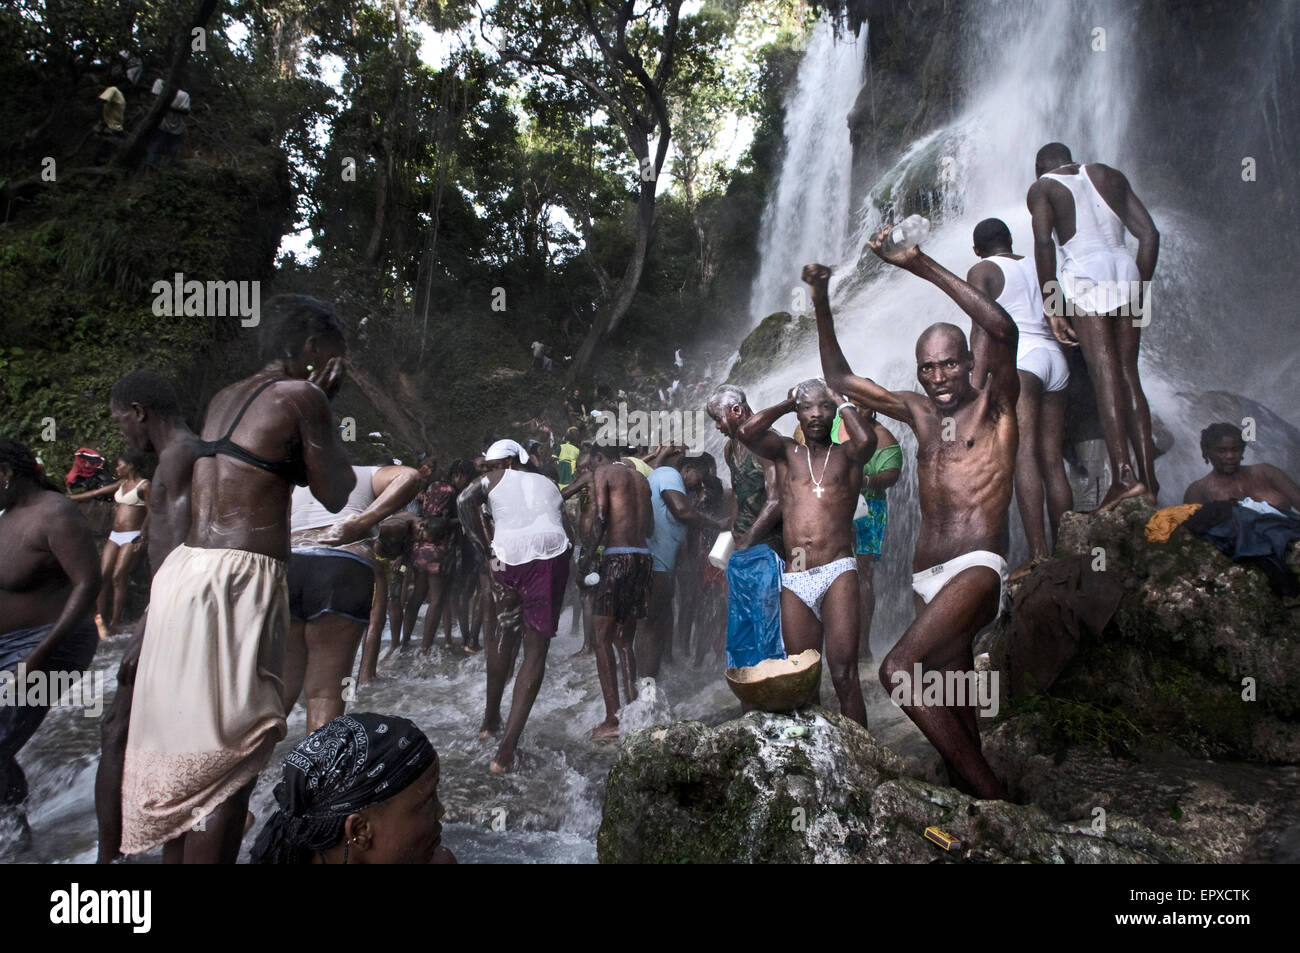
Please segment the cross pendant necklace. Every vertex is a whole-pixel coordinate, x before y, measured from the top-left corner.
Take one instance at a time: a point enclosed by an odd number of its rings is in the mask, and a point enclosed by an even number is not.
[[[821,484],[824,480],[829,460],[830,453],[834,448],[833,443],[829,448],[823,464],[822,478],[820,479],[814,476],[812,466],[812,450],[810,445],[805,447],[808,452],[808,463],[810,479],[814,485],[812,490],[819,500],[825,491]]]

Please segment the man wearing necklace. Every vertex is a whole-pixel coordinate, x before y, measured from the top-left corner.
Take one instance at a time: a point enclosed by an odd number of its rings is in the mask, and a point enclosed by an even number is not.
[[[868,242],[879,258],[929,281],[948,295],[987,336],[987,380],[972,382],[973,358],[964,332],[950,323],[934,323],[921,334],[916,345],[917,379],[925,392],[890,391],[852,372],[836,337],[828,297],[829,267],[807,264],[801,277],[811,286],[823,369],[830,384],[862,406],[907,424],[916,436],[919,501],[922,519],[913,557],[915,619],[883,661],[878,675],[887,692],[906,684],[917,668],[946,674],[973,671],[972,642],[979,629],[996,618],[1006,577],[1007,521],[1018,440],[1016,403],[1020,387],[1016,366],[1018,327],[1005,310],[986,294],[956,276],[914,246],[894,250],[885,245],[888,228]],[[946,698],[945,704],[902,704],[902,708],[944,758],[952,784],[981,798],[1006,798],[1006,791],[982,755],[973,698],[965,705]]]
[[[863,465],[875,449],[875,430],[865,426],[853,405],[831,391],[823,379],[811,379],[797,385],[785,401],[751,415],[738,429],[737,438],[756,455],[778,463],[784,545],[791,570],[782,574],[781,613],[783,638],[788,655],[814,648],[824,653],[842,714],[866,726],[866,711],[858,674],[859,605],[852,519],[861,485]],[[807,444],[803,445],[770,429],[778,419],[795,410]],[[845,443],[833,445],[830,432],[838,409],[844,424]]]

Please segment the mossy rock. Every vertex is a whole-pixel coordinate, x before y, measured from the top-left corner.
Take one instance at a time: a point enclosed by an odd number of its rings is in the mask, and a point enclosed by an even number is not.
[[[1114,837],[1050,818],[1038,808],[972,799],[956,791],[904,776],[905,763],[857,724],[816,706],[787,715],[752,712],[711,729],[698,722],[681,722],[634,732],[625,740],[607,781],[605,806],[597,843],[601,863],[881,863],[954,861],[1067,863],[1186,862],[1205,859],[1202,853],[1117,816],[1113,821]],[[935,824],[964,842],[961,849],[948,854],[924,838],[924,829]]]
[[[1052,750],[1092,741],[1116,754],[1131,747],[1140,736],[1145,746],[1169,745],[1201,757],[1227,757],[1266,762],[1300,763],[1300,609],[1273,593],[1261,571],[1233,562],[1209,544],[1179,528],[1166,543],[1148,543],[1143,532],[1152,507],[1134,499],[1105,514],[1065,514],[1055,555],[1081,557],[1115,575],[1125,588],[1118,609],[1099,640],[1085,641],[1048,691],[1049,698],[1010,711],[1042,713],[1043,745]],[[989,651],[996,667],[1011,619],[1002,619]]]

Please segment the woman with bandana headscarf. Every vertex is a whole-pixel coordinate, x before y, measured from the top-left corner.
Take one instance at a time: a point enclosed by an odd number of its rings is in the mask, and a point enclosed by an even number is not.
[[[407,718],[361,713],[336,717],[297,745],[283,762],[283,779],[273,791],[279,808],[263,828],[252,849],[251,862],[273,864],[310,864],[456,863],[454,856],[441,843],[441,819],[445,812],[436,794],[440,768],[437,755],[425,734]]]

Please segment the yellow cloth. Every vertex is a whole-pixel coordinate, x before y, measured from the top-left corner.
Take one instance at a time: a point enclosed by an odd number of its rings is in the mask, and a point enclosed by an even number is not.
[[[253,779],[269,761],[275,744],[287,734],[281,693],[284,645],[289,623],[285,562],[268,556],[235,549],[201,549],[181,545],[169,555],[155,577],[134,690],[123,781],[122,853],[142,853],[194,829],[220,804]]]
[[[1145,527],[1145,537],[1148,542],[1156,542],[1163,543],[1167,541],[1175,530],[1201,508],[1201,504],[1185,504],[1161,509],[1152,514]]]
[[[122,132],[124,128],[125,98],[122,92],[116,86],[110,86],[103,91],[98,98],[104,101],[102,109],[102,119],[105,126],[113,132]]]
[[[637,457],[629,456],[627,458],[639,472],[648,479],[654,469]]]

